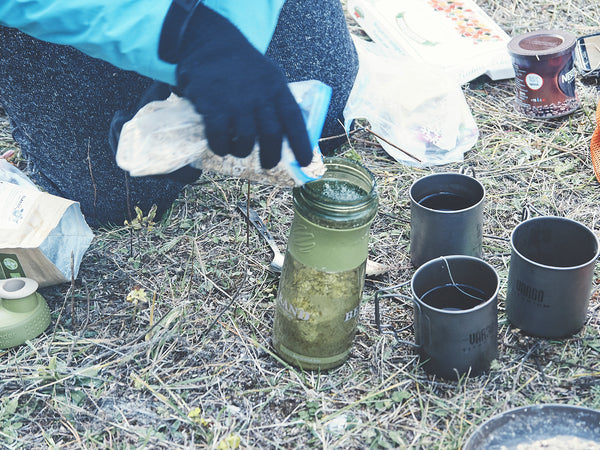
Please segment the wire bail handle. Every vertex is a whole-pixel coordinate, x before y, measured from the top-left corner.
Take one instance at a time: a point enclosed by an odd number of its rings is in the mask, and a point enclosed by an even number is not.
[[[535,213],[540,216],[545,216],[545,214],[528,202],[527,202],[523,204],[523,205],[521,213],[520,221],[523,222],[531,218],[532,214],[532,212]]]
[[[375,296],[375,321],[379,331],[382,334],[390,334],[394,336],[398,343],[406,344],[418,348],[422,347],[424,342],[429,342],[425,339],[430,331],[429,315],[423,313],[419,300],[423,302],[422,298],[416,299],[413,297],[416,295],[413,290],[413,296],[410,297],[393,291],[407,285],[411,281],[407,281],[400,284],[378,290]],[[417,316],[419,320],[420,326],[415,328],[415,333],[419,332],[419,344],[406,341],[400,339],[397,330],[391,325],[381,323],[379,299],[388,297],[399,298],[411,301],[417,308]],[[451,285],[464,295],[485,303],[486,298],[481,298],[465,291],[460,285],[456,283],[452,274],[448,260],[443,256],[439,258],[444,262]],[[398,330],[403,331],[407,329],[410,325]]]
[[[476,174],[474,168],[471,166],[468,165],[464,165],[460,167],[458,173],[464,175],[469,176],[475,179],[476,178]]]
[[[382,324],[380,312],[379,298],[399,298],[412,301],[411,302],[417,307],[419,319],[423,316],[419,303],[413,298],[393,291],[403,287],[411,282],[407,281],[400,284],[381,289],[376,292],[374,300],[375,306],[375,320],[378,330],[382,334],[388,334],[393,335],[398,343],[408,345],[419,349],[422,345],[400,339],[398,332],[405,330],[410,327],[412,323],[405,327],[397,331],[391,324]]]

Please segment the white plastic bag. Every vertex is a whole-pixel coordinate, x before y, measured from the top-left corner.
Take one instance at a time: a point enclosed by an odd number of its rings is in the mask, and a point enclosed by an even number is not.
[[[37,189],[37,186],[21,171],[16,167],[8,162],[8,161],[0,157],[0,180],[5,182],[18,185],[35,189]]]
[[[287,141],[283,143],[281,160],[275,168],[268,170],[262,169],[260,165],[258,144],[247,158],[238,158],[231,155],[220,157],[212,152],[205,137],[203,121],[190,102],[173,94],[167,100],[150,102],[139,110],[134,117],[123,125],[118,145],[116,157],[117,164],[133,176],[140,176],[169,173],[189,164],[196,168],[270,184],[286,186],[297,186],[321,176],[325,170],[318,147],[318,143],[331,97],[331,88],[316,80],[290,83],[290,89],[302,111],[311,143],[314,150],[313,161],[308,167],[300,167]]]
[[[344,116],[347,130],[353,119],[366,119],[370,124],[372,131],[393,144],[389,144],[383,140],[379,141],[386,152],[399,162],[419,166],[439,165],[463,160],[463,154],[477,142],[478,130],[458,82],[442,70],[411,58],[391,52],[381,45],[355,39],[360,66],[356,81],[344,111]],[[399,151],[394,145],[406,152]]]
[[[347,0],[348,10],[361,27],[373,41],[397,53],[441,69],[458,80],[459,84],[463,84],[483,74],[494,80],[514,77],[514,71],[507,47],[510,37],[472,0],[451,1],[447,0]]]
[[[78,203],[40,191],[26,175],[3,159],[0,159],[0,278],[9,278],[17,276],[24,276],[36,280],[41,287],[69,281],[77,276],[81,261],[93,238],[93,233],[85,221]]]

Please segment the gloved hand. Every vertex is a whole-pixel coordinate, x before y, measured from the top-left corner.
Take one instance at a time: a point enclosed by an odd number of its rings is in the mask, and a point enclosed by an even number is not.
[[[212,151],[221,156],[229,154],[239,157],[249,156],[257,139],[260,147],[260,161],[262,167],[268,169],[276,166],[281,157],[282,137],[286,137],[300,165],[305,166],[312,161],[312,152],[301,111],[289,89],[284,74],[275,64],[255,49],[235,26],[226,19],[206,6],[198,4],[193,12],[184,30],[175,55],[177,83],[175,90],[177,94],[190,100],[203,118],[208,142]],[[182,31],[163,28],[161,47],[166,33],[174,33]],[[169,41],[179,42],[170,35]]]

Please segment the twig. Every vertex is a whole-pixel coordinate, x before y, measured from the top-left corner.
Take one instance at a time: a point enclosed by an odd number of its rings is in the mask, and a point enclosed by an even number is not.
[[[248,248],[250,244],[250,218],[249,220],[250,214],[250,189],[251,183],[249,179],[248,178],[247,182],[246,215],[246,244]]]
[[[153,325],[154,314],[156,299],[156,292],[153,292],[152,302],[151,305],[149,317],[149,324],[151,328]]]
[[[379,139],[392,146],[408,156],[412,158],[418,162],[422,162],[422,160],[413,155],[394,144],[388,140],[384,138],[378,134],[372,131],[370,128],[366,127],[365,130]]]
[[[227,305],[221,311],[202,334],[200,335],[199,340],[202,340],[204,336],[208,334],[221,317],[231,306],[237,298],[243,287],[248,276],[248,272],[246,272],[244,278],[240,284],[238,288]]]
[[[190,271],[189,282],[187,288],[187,292],[186,296],[189,301],[190,297],[192,289],[194,273],[194,265],[196,252],[194,251],[195,245],[195,241],[190,235],[189,238],[191,241],[191,250]],[[154,293],[155,297],[156,293]]]
[[[51,347],[51,345],[54,341],[56,333],[62,317],[64,311],[65,311],[67,303],[67,300],[74,286],[70,286],[69,290],[66,294],[64,298],[63,303],[60,309],[52,335],[50,339],[50,342],[48,346],[48,351]]]
[[[74,266],[74,253],[72,250],[71,255],[70,263],[71,273],[71,284],[70,289],[71,309],[71,313],[72,325],[74,331],[76,327],[75,299],[74,298],[75,287]]]
[[[90,176],[94,193],[94,199],[93,203],[94,213],[97,217],[97,189],[93,173],[91,161],[90,148],[90,140],[88,139],[87,153],[88,169],[89,167]]]

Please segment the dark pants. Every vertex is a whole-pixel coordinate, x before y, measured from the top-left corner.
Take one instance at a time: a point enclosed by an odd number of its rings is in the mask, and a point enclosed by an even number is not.
[[[167,210],[184,186],[198,177],[199,171],[188,170],[172,175],[144,177],[130,177],[117,166],[108,138],[110,123],[118,110],[134,110],[145,90],[152,84],[152,80],[117,68],[106,62],[92,58],[70,47],[42,42],[16,30],[0,26],[0,101],[11,122],[14,137],[28,163],[28,176],[49,193],[80,202],[82,211],[91,225],[120,224],[131,215],[134,206],[139,206],[146,214],[153,204],[157,204],[159,214]],[[276,31],[267,53],[284,68],[288,81],[318,79],[330,85],[335,92],[322,136],[343,133],[343,129],[338,123],[358,69],[358,60],[348,32],[340,0],[290,0],[284,5]],[[323,147],[325,154],[331,149]]]

